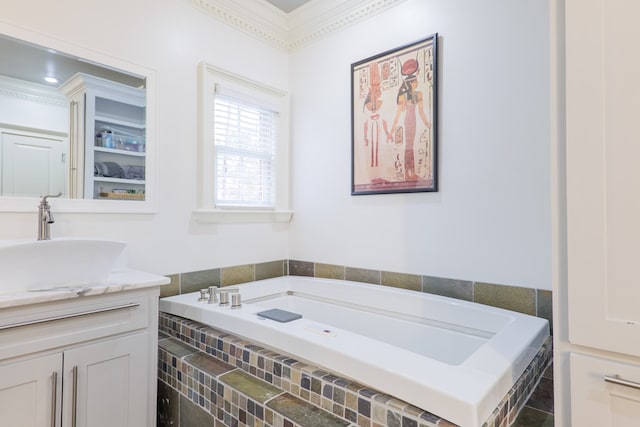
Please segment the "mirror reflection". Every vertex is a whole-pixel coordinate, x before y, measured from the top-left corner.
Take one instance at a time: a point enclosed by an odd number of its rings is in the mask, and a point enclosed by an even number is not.
[[[0,196],[38,196],[62,192],[65,197],[76,198],[115,200],[145,200],[146,134],[146,78],[137,75],[0,34]]]

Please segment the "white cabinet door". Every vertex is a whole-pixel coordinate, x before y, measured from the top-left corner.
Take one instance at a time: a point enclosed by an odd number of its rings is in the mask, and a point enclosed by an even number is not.
[[[640,43],[640,2],[624,0],[566,0],[566,82],[567,220],[569,315],[569,339],[570,343],[640,356],[640,275],[638,271],[640,264],[640,140],[638,129],[640,118]]]
[[[96,343],[64,351],[64,386],[63,426],[86,427],[141,427],[147,425],[148,368],[148,332]]]
[[[59,425],[55,417],[59,400],[61,380],[60,376],[62,365],[62,353],[50,355],[24,361],[6,364],[0,364],[0,425],[20,427],[54,427]]]
[[[570,357],[571,385],[571,410],[572,426],[623,427],[638,427],[640,423],[640,367],[614,361],[573,353]],[[619,384],[627,381],[627,385]]]

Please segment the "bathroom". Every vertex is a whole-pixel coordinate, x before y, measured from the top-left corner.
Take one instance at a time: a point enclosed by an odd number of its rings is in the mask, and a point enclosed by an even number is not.
[[[22,35],[121,68],[149,72],[152,127],[147,145],[154,156],[147,166],[149,177],[145,204],[96,201],[49,199],[56,223],[51,224],[51,237],[94,237],[126,241],[129,267],[170,278],[172,283],[161,288],[161,297],[193,291],[212,281],[225,285],[267,276],[293,274],[345,278],[346,271],[381,272],[389,278],[386,284],[479,302],[558,321],[557,298],[565,305],[566,292],[560,288],[562,238],[559,226],[558,152],[556,112],[556,43],[561,2],[532,0],[515,2],[507,0],[414,0],[345,2],[357,10],[357,3],[371,5],[364,17],[350,17],[322,32],[322,20],[310,22],[320,29],[308,37],[299,23],[305,14],[273,14],[291,25],[288,30],[266,26],[272,37],[251,23],[264,11],[262,1],[246,1],[253,15],[225,0],[119,0],[89,4],[76,0],[24,2],[10,0],[3,2],[2,29],[15,37]],[[438,33],[438,191],[351,196],[351,155],[350,64],[423,38]],[[202,62],[288,93],[290,99],[288,177],[279,196],[283,212],[294,212],[290,217],[222,217],[204,214],[200,202],[200,154],[199,67]],[[35,238],[39,197],[0,200],[0,240]],[[556,425],[569,425],[568,369],[556,374]],[[541,425],[554,410],[543,411]],[[562,351],[568,345],[563,334]]]

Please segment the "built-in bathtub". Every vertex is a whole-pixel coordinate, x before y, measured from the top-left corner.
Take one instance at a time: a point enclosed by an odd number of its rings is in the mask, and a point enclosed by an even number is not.
[[[160,304],[161,311],[200,322],[323,367],[391,395],[461,426],[477,427],[487,420],[538,352],[548,336],[548,322],[543,319],[464,301],[406,290],[346,281],[288,276],[234,286],[242,296],[242,307],[237,309],[198,301],[199,292],[161,299]],[[275,308],[303,315],[300,319],[284,323],[263,318],[256,313]]]

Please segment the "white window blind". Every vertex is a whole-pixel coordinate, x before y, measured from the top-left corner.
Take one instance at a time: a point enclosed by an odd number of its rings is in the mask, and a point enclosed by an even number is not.
[[[214,202],[216,206],[275,208],[275,200],[276,130],[277,112],[241,98],[217,93],[214,100],[214,144],[215,162],[214,169],[215,193]]]

